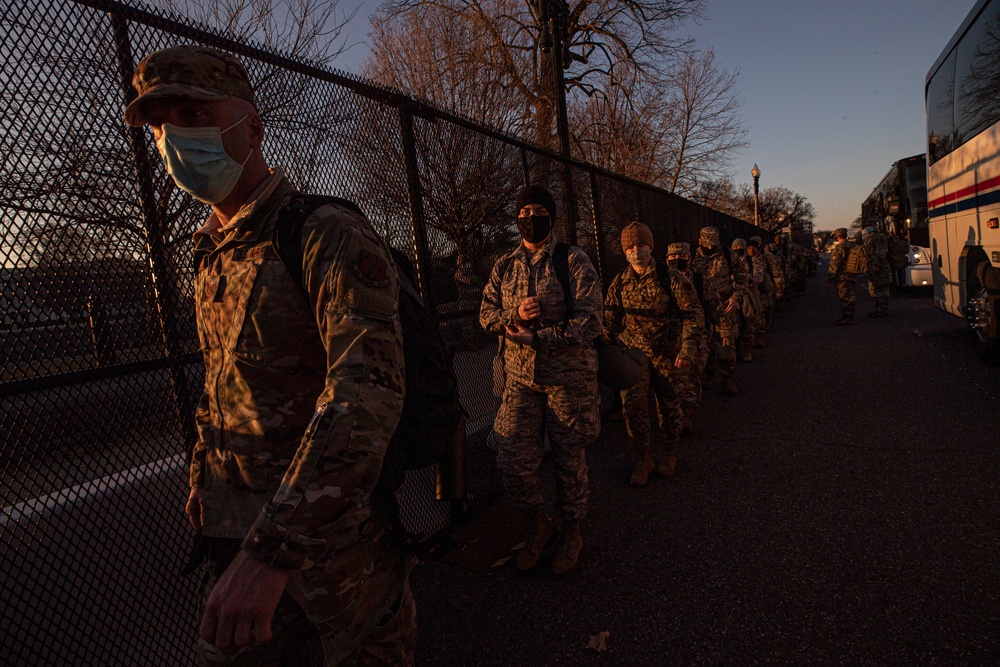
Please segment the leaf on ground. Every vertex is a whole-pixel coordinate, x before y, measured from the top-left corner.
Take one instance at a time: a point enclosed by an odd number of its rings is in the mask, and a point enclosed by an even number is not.
[[[606,641],[610,634],[610,631],[602,631],[596,635],[590,636],[589,642],[587,646],[588,649],[592,649],[598,652],[603,652],[607,650]]]

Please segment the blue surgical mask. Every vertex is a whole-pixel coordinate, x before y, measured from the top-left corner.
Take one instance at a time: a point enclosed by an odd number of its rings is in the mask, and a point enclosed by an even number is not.
[[[241,176],[244,167],[250,157],[250,152],[241,164],[227,154],[223,143],[222,134],[242,123],[248,116],[244,117],[223,131],[217,127],[181,127],[165,123],[161,127],[160,138],[156,143],[167,171],[179,187],[204,203],[215,204],[225,199],[232,191]]]

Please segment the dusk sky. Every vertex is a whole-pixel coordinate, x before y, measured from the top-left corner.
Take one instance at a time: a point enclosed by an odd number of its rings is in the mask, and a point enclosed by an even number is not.
[[[751,182],[750,172],[755,162],[761,170],[760,188],[784,186],[806,197],[816,209],[816,230],[828,230],[849,224],[860,212],[861,203],[897,159],[925,152],[923,86],[927,72],[976,0],[706,0],[705,21],[688,24],[680,31],[695,37],[698,49],[714,48],[718,66],[741,72],[736,87],[743,101],[742,116],[749,128],[749,146],[734,164],[733,177],[739,182]],[[348,26],[350,42],[361,42],[335,63],[338,68],[356,72],[366,53],[367,12],[378,3],[343,0],[341,7],[362,6],[355,21]]]

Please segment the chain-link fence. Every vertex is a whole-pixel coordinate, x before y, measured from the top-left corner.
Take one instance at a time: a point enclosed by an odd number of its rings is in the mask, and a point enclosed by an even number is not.
[[[469,419],[467,503],[443,505],[432,500],[433,474],[417,470],[404,486],[404,518],[411,529],[430,535],[439,533],[462,512],[482,506],[500,491],[489,434],[497,403],[491,393],[491,360],[496,345],[477,325],[482,286],[497,255],[518,242],[513,201],[524,182],[548,184],[559,202],[557,235],[586,249],[607,283],[624,265],[618,242],[620,228],[636,217],[652,227],[660,251],[672,240],[694,240],[701,225],[715,224],[726,238],[753,235],[752,226],[667,193],[559,157],[349,76],[315,68],[119,3],[97,0],[9,0],[0,18],[0,284],[0,443],[4,474],[0,486],[0,663],[12,665],[187,665],[196,628],[196,578],[179,576],[192,537],[181,512],[187,495],[185,454],[194,440],[193,410],[204,374],[193,317],[191,236],[208,211],[177,190],[164,172],[148,134],[122,122],[134,65],[145,53],[180,43],[203,42],[240,55],[257,87],[267,158],[303,190],[346,197],[359,203],[381,234],[416,261],[421,290],[440,316],[442,330],[451,345]]]

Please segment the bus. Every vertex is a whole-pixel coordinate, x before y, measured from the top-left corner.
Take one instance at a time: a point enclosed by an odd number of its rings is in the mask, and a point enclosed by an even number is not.
[[[1000,365],[1000,193],[1000,0],[978,0],[928,73],[925,86],[929,231],[935,306],[966,319],[971,341],[978,355],[988,363]]]
[[[893,283],[901,287],[930,287],[933,282],[930,250],[927,208],[927,171],[925,155],[921,154],[897,160],[861,206],[861,227],[870,227],[904,238],[910,246],[907,261],[908,265],[892,274]]]

